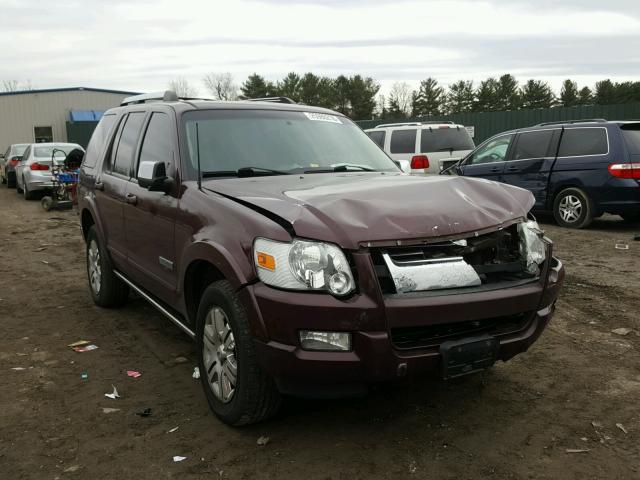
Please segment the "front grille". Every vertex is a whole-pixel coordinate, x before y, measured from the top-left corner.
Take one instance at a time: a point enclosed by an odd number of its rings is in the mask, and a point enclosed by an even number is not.
[[[516,223],[504,229],[489,233],[457,241],[446,241],[435,243],[401,247],[371,248],[371,256],[382,292],[386,294],[398,293],[391,274],[382,255],[386,254],[398,267],[415,265],[425,262],[451,259],[460,257],[475,270],[483,285],[499,282],[523,280],[534,276],[525,271],[525,263],[520,252],[520,239]]]
[[[391,339],[394,346],[399,349],[405,349],[422,348],[438,346],[443,342],[481,334],[502,335],[510,334],[523,330],[531,319],[531,312],[514,315],[452,323],[396,328],[391,328]]]

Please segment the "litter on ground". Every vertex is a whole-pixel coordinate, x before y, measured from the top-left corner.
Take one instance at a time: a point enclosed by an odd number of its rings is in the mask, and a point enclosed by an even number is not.
[[[113,399],[121,398],[115,386],[113,385],[112,384],[113,390],[113,392],[111,393],[105,393],[105,397],[107,397]]]
[[[173,461],[176,462],[180,462],[186,459],[188,457],[180,456],[173,456]]]
[[[98,349],[98,346],[97,346],[93,344],[89,344],[91,345],[82,346],[78,346],[73,348],[74,351],[80,353],[81,353]]]
[[[140,372],[131,370],[127,370],[126,372],[127,376],[134,378],[137,378],[141,376],[143,374]]]
[[[200,372],[198,367],[195,367],[193,372],[192,377],[195,379],[199,379],[200,377]]]

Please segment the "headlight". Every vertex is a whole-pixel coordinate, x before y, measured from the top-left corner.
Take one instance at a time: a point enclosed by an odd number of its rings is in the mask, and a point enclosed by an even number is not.
[[[288,243],[274,241],[262,238],[257,238],[254,243],[254,260],[260,280],[269,285],[287,289],[323,291],[327,291],[336,296],[343,296],[352,292],[356,286],[344,253],[336,246],[327,243],[298,240]]]
[[[539,274],[539,265],[543,263],[546,257],[546,245],[542,238],[544,233],[535,220],[529,220],[519,224],[518,229],[520,233],[520,251],[521,255],[526,261],[526,270],[530,273],[535,274]]]

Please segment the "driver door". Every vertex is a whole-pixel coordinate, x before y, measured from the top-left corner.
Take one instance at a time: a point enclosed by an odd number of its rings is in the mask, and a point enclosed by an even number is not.
[[[466,158],[464,163],[459,169],[459,174],[465,176],[479,177],[497,181],[503,181],[503,174],[506,160],[508,157],[515,134],[505,134],[491,139],[477,149]]]

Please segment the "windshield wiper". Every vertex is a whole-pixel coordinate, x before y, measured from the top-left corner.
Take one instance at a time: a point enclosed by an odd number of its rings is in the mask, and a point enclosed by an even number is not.
[[[256,176],[277,175],[286,175],[291,174],[288,172],[259,167],[243,167],[237,170],[219,171],[208,171],[202,172],[202,178],[223,177],[236,177],[243,178]]]
[[[365,166],[354,164],[341,164],[330,168],[324,168],[309,170],[304,171],[305,174],[312,173],[317,173],[340,172],[346,172],[350,169],[358,169],[363,171],[372,172],[376,171],[375,169]]]

